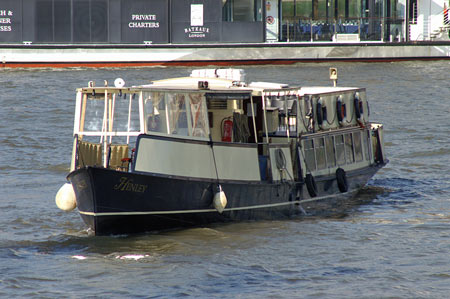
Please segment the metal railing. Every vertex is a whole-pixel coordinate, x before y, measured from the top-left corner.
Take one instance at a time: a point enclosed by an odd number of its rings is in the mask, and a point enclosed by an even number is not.
[[[296,18],[286,18],[282,21],[280,41],[291,42],[324,42],[339,41],[339,38],[352,37],[346,40],[357,41],[377,41],[394,42],[403,41],[405,36],[405,20],[396,18],[366,18],[332,19],[318,19]]]

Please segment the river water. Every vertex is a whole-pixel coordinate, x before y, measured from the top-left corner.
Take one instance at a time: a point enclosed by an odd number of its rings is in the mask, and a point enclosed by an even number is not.
[[[390,163],[376,175],[345,213],[280,221],[246,222],[132,236],[92,237],[77,212],[64,213],[55,206],[54,196],[65,180],[71,155],[75,88],[87,85],[90,79],[101,85],[104,79],[112,83],[115,78],[121,77],[131,84],[142,84],[150,80],[189,74],[190,68],[162,68],[31,70],[0,69],[0,280],[0,297],[128,297],[273,298],[447,298],[450,291],[450,133],[450,106],[449,61],[430,62],[303,64],[285,66],[267,66],[245,67],[248,80],[280,82],[303,85],[330,85],[328,70],[330,66],[338,66],[340,86],[366,87],[371,110],[371,120],[384,123],[386,148]]]

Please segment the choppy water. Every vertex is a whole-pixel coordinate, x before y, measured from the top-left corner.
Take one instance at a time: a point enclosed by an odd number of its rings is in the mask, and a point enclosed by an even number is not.
[[[144,83],[148,80],[188,74],[191,70],[183,68],[34,70],[0,70],[0,297],[147,297],[290,298],[447,298],[450,290],[450,140],[449,136],[450,92],[449,75],[450,61],[432,62],[372,63],[337,63],[341,86],[366,86],[371,108],[371,119],[384,123],[386,144],[390,164],[378,173],[345,214],[328,217],[316,217],[287,221],[244,222],[153,234],[112,237],[91,237],[77,212],[65,213],[55,207],[54,196],[65,180],[69,165],[71,147],[75,88],[86,85],[89,80],[100,82],[121,77],[132,84]],[[261,81],[298,82],[302,85],[328,85],[328,64],[299,64],[292,66],[270,66],[246,67],[247,79]]]

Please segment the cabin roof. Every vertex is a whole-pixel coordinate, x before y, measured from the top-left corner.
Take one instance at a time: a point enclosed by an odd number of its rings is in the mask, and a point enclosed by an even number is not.
[[[180,77],[154,81],[150,84],[119,88],[103,86],[95,87],[89,87],[78,89],[78,91],[100,95],[106,92],[111,93],[126,93],[140,91],[138,90],[161,92],[167,91],[174,92],[203,92],[207,94],[221,94],[221,97],[227,97],[232,98],[238,94],[247,98],[250,94],[257,96],[261,96],[263,92],[267,95],[283,95],[296,94],[301,96],[306,95],[315,95],[331,93],[339,93],[360,90],[362,88],[350,87],[313,87],[291,87],[286,84],[266,82],[253,82],[246,85],[245,83],[228,79],[220,78],[190,77]],[[203,87],[198,87],[203,84]]]
[[[361,90],[361,88],[351,87],[327,87],[321,86],[319,87],[302,87],[300,90],[299,95],[310,95],[321,94],[330,93],[341,92],[352,91]]]

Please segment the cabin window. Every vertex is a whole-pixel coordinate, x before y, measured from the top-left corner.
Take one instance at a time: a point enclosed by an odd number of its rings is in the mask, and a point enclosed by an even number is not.
[[[350,133],[346,133],[348,134],[344,134],[345,146],[345,152],[346,162],[348,163],[352,163],[354,162],[353,149],[352,134]]]
[[[120,95],[114,91],[106,90],[106,100],[105,97],[105,91],[97,92],[79,93],[81,100],[76,120],[79,123],[76,128],[76,132],[84,141],[94,143],[102,143],[104,142],[118,144],[130,144],[140,132],[139,105],[139,101],[133,99],[137,98],[135,94]]]
[[[167,104],[169,121],[168,122],[170,130],[170,134],[188,136],[188,126],[186,112],[186,99],[184,94],[167,94]]]
[[[209,137],[209,127],[206,104],[205,98],[203,94],[185,93],[167,93],[153,92],[144,95],[145,103],[144,101],[147,120],[147,131],[162,133],[172,135],[186,136],[205,137]]]
[[[205,99],[204,95],[200,94],[189,94],[189,103],[191,130],[190,135],[200,137],[207,137],[209,134],[209,124],[207,116],[207,108]]]
[[[360,132],[350,133],[341,135],[329,136],[306,140],[303,141],[307,169],[310,171],[336,167],[338,165],[342,165],[363,161],[363,153],[362,136]],[[365,153],[367,154],[368,148],[364,146]]]
[[[324,138],[316,138],[314,141],[316,157],[317,161],[317,167],[320,171],[320,169],[324,169],[327,167],[325,149],[325,143]]]
[[[336,166],[336,162],[334,150],[334,138],[333,136],[329,136],[325,138],[326,148],[326,155],[328,168],[334,167]]]
[[[356,162],[359,162],[363,160],[362,145],[361,132],[357,132],[353,133],[355,158]]]
[[[164,98],[164,94],[155,93],[149,94],[144,95],[145,103],[145,108],[147,119],[147,130],[154,132],[167,133],[166,118],[166,110]]]
[[[344,136],[342,135],[337,135],[336,137],[335,135],[335,140],[336,156],[338,165],[342,165],[345,164],[345,153],[344,140]]]
[[[98,132],[102,131],[104,123],[103,118],[103,114],[101,114],[104,109],[105,103],[104,99],[100,97],[96,98],[85,95],[86,96],[84,122],[83,127],[81,131],[93,131]]]
[[[267,106],[276,109],[271,111],[278,111],[278,119],[276,122],[278,123],[277,132],[284,135],[287,134],[287,130],[289,129],[290,135],[296,135],[297,127],[297,103],[296,105],[297,96],[284,96],[278,97],[276,96],[268,97]]]
[[[305,155],[305,159],[307,170],[312,171],[316,170],[315,160],[315,156],[313,140],[311,139],[309,140],[304,140],[303,144],[304,144]]]

